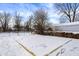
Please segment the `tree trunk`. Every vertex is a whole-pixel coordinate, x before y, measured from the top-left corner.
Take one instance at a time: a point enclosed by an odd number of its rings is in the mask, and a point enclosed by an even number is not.
[[[69,19],[70,24],[72,22],[71,19],[70,15],[69,16],[68,15]]]
[[[73,17],[72,21],[73,23],[75,19],[75,15],[76,11],[73,11]]]

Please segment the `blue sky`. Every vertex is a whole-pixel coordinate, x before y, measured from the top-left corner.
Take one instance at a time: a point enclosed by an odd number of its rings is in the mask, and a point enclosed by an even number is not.
[[[53,4],[51,3],[25,3],[27,4],[21,3],[3,3],[5,4],[1,3],[3,4],[0,3],[0,12],[5,11],[10,13],[13,14],[17,11],[23,18],[24,16],[24,19],[27,19],[32,13],[34,11],[41,8],[46,9],[44,10],[48,11],[48,15],[50,20],[50,22],[57,23],[59,23],[59,19],[58,21],[59,17],[57,14],[57,11],[55,9]]]

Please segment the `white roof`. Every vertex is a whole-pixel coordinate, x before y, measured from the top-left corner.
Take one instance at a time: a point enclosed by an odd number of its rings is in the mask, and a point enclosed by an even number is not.
[[[71,25],[77,25],[78,24],[79,26],[79,21],[75,22],[69,23],[58,24],[54,24],[54,26],[60,26]]]

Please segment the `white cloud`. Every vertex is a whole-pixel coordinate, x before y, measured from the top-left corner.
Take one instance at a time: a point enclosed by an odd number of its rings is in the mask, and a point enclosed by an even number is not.
[[[44,5],[47,7],[48,15],[49,18],[51,22],[55,23],[59,23],[59,17],[61,16],[59,16],[57,11],[55,10],[54,6],[55,5],[51,3],[49,4]]]

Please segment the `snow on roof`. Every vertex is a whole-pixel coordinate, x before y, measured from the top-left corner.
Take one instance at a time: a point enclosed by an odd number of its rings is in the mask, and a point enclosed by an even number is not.
[[[54,26],[61,26],[72,25],[77,25],[78,24],[79,26],[79,21],[75,22],[69,23],[58,24],[54,24]]]

